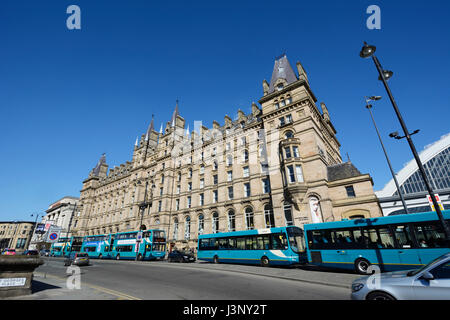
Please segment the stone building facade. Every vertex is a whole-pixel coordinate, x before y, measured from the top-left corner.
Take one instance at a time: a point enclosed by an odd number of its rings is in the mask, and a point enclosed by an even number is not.
[[[20,221],[0,221],[0,249],[11,248],[15,249],[19,253],[24,251],[28,248],[31,238],[33,231],[34,226],[34,222]]]
[[[246,114],[239,109],[236,119],[225,116],[223,125],[214,120],[211,129],[196,122],[191,133],[185,126],[185,119],[179,115],[177,102],[172,118],[160,132],[154,131],[153,118],[146,133],[137,139],[131,160],[109,170],[104,154],[83,184],[80,197],[82,209],[80,216],[75,218],[73,231],[80,235],[91,235],[136,230],[140,227],[165,230],[170,242],[180,248],[195,247],[198,234],[290,225],[301,226],[306,223],[331,221],[349,218],[381,216],[381,211],[372,187],[373,183],[369,174],[361,174],[351,162],[343,163],[340,153],[340,145],[326,105],[322,102],[319,107],[310,86],[307,75],[300,62],[296,63],[297,75],[284,54],[276,59],[270,83],[263,80],[263,95],[258,104],[252,102],[252,113]]]

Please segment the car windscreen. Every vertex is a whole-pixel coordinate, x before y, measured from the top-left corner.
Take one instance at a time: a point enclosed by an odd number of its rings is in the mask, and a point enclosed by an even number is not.
[[[77,257],[86,257],[89,256],[85,253],[79,253],[78,252]]]

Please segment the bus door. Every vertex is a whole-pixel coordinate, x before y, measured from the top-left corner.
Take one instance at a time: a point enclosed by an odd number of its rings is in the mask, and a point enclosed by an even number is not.
[[[405,269],[410,268],[412,269],[420,267],[420,260],[418,251],[413,241],[411,230],[411,225],[407,224],[398,225],[392,226],[396,243],[396,246],[399,257],[400,269]]]

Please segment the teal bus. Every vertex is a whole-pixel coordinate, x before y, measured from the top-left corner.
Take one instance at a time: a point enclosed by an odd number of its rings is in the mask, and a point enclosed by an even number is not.
[[[162,259],[165,255],[166,241],[165,232],[162,230],[147,230],[142,232],[142,237],[140,240],[140,232],[136,231],[130,232],[122,232],[111,235],[111,249],[108,256],[117,260],[123,259],[134,260],[151,260]]]
[[[226,263],[251,264],[264,266],[281,265],[293,265],[306,262],[303,230],[294,226],[288,226],[286,227],[280,227],[229,232],[223,233],[206,234],[198,236],[197,259],[217,263],[223,262]]]
[[[50,250],[50,256],[56,257],[60,257],[64,256],[70,246],[70,239],[68,238],[61,238],[57,241],[53,243],[52,244]]]
[[[324,267],[348,269],[364,274],[370,273],[368,269],[372,265],[378,266],[381,272],[419,268],[436,258],[450,251],[450,245],[445,239],[445,234],[435,211],[373,218],[338,221],[304,225],[306,250],[309,264]],[[450,218],[450,210],[445,210],[442,214],[448,225]]]
[[[84,252],[88,254],[89,258],[96,258],[100,259],[104,258],[108,258],[110,251],[111,235],[107,235],[99,235],[85,236],[82,243],[81,252]]]

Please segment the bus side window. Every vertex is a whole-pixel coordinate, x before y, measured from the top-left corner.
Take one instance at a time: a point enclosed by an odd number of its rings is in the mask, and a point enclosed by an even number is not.
[[[236,238],[229,238],[228,241],[228,249],[232,249],[232,250],[236,249]]]
[[[237,238],[236,239],[236,249],[241,250],[245,250],[245,238],[241,237]]]
[[[435,222],[429,222],[421,223],[421,225],[415,225],[415,231],[416,237],[419,243],[419,247],[426,248],[428,247],[433,248],[447,247],[448,245],[445,240],[445,235],[443,229],[441,225]]]
[[[252,238],[251,236],[247,236],[245,239],[245,249],[248,250],[253,250],[253,243]]]
[[[385,227],[378,229],[380,240],[381,244],[383,248],[391,249],[394,248],[394,240],[391,232],[389,228]]]
[[[396,225],[398,226],[394,226],[394,232],[395,238],[397,241],[399,248],[411,248],[412,246],[412,241],[410,237],[410,229],[408,225]]]

